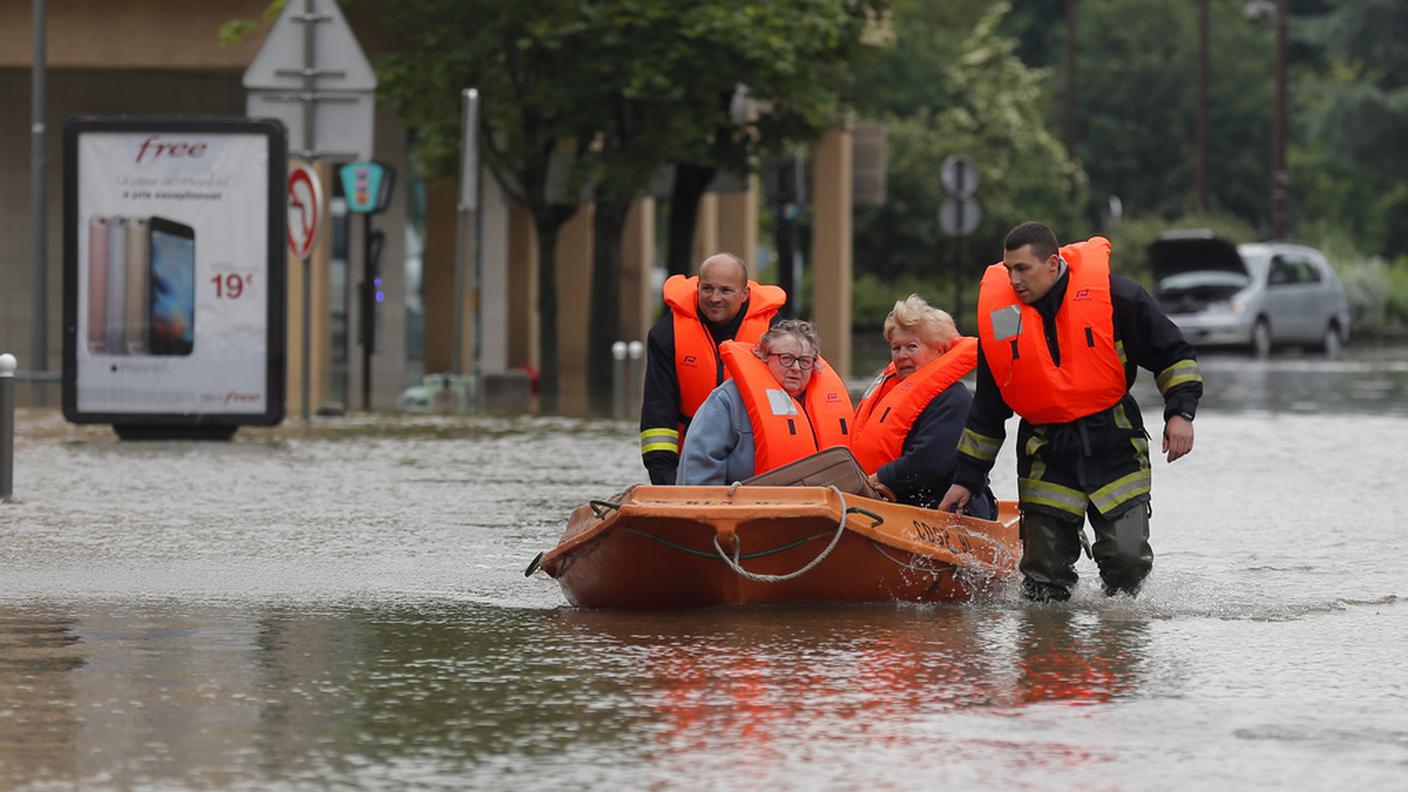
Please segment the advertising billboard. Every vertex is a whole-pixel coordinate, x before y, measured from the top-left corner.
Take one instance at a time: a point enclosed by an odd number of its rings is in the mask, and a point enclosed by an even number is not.
[[[279,423],[284,399],[285,187],[288,148],[282,126],[273,121],[216,121],[83,118],[67,123],[64,133],[64,415],[72,422],[143,426],[230,426]]]

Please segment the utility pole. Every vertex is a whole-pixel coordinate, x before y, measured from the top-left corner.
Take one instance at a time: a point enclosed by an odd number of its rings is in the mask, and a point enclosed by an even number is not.
[[[1287,217],[1286,205],[1287,201],[1288,177],[1286,161],[1288,129],[1287,106],[1287,55],[1288,17],[1287,0],[1276,0],[1276,25],[1275,104],[1273,124],[1271,188],[1271,239],[1284,239],[1286,235]]]
[[[1066,33],[1064,66],[1065,70],[1065,92],[1064,135],[1067,154],[1073,166],[1078,164],[1078,82],[1077,71],[1078,49],[1078,33],[1077,0],[1065,0],[1065,17]],[[1068,186],[1070,193],[1074,197],[1076,181],[1074,170],[1070,175]]]
[[[1198,37],[1197,144],[1196,180],[1197,207],[1200,214],[1207,214],[1209,210],[1208,156],[1209,107],[1208,102],[1209,58],[1209,0],[1199,0],[1198,9]]]

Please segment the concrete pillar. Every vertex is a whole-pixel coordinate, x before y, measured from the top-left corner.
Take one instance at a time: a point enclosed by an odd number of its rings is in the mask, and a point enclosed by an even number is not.
[[[747,179],[748,190],[741,192],[719,194],[718,223],[719,249],[733,253],[743,259],[748,265],[752,273],[757,274],[754,260],[758,247],[759,179],[755,174]]]
[[[508,370],[510,357],[509,340],[511,336],[510,319],[510,245],[509,200],[494,177],[486,171],[481,179],[479,231],[481,276],[478,305],[480,316],[479,324],[481,333],[479,369],[483,374],[500,373]]]
[[[843,377],[849,377],[851,369],[851,294],[853,250],[852,214],[852,134],[847,127],[834,127],[825,133],[812,150],[813,204],[813,224],[811,259],[814,278],[812,318],[817,327],[825,356]]]
[[[287,416],[300,417],[302,402],[303,326],[304,290],[311,287],[310,360],[309,410],[314,412],[329,399],[331,391],[331,294],[330,267],[332,248],[330,226],[325,224],[310,255],[311,285],[304,282],[304,263],[288,257],[286,301],[287,308],[286,345],[287,362],[285,411]],[[331,163],[317,162],[312,165],[321,182],[325,203],[333,193]],[[322,223],[329,223],[326,206]],[[301,161],[292,161],[290,167],[296,167]]]
[[[719,250],[719,197],[717,193],[706,192],[701,198],[698,210],[690,266],[690,272],[696,272],[700,263],[706,258]]]
[[[622,287],[619,338],[626,341],[637,340],[644,342],[653,318],[653,309],[659,298],[655,289],[652,275],[655,258],[655,198],[643,196],[634,203],[628,216],[622,240]]]
[[[452,371],[454,271],[454,260],[456,241],[457,186],[453,180],[439,180],[428,186],[423,266],[424,341],[423,358],[425,374]]]
[[[508,366],[515,368],[527,366],[539,367],[538,347],[537,296],[537,248],[536,235],[531,214],[525,208],[514,206],[508,210],[508,286],[507,290],[508,308]]]
[[[559,411],[568,415],[581,415],[587,412],[586,376],[590,311],[590,281],[594,208],[592,204],[584,204],[559,232],[556,253],[559,379],[560,385]]]

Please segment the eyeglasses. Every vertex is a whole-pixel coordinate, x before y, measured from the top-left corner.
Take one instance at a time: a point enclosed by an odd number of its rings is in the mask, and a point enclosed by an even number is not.
[[[812,369],[816,361],[816,356],[798,356],[786,353],[769,353],[768,357],[776,357],[784,369],[791,368],[795,366],[804,371]]]

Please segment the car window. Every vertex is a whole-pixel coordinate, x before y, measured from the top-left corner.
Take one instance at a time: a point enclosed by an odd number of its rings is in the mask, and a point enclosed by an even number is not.
[[[1283,256],[1278,255],[1272,258],[1267,281],[1269,285],[1287,285],[1296,282],[1296,275],[1295,270],[1291,262]]]
[[[1238,248],[1239,253],[1242,258],[1247,270],[1251,275],[1251,280],[1259,283],[1265,281],[1270,264],[1270,254],[1263,252],[1252,252],[1249,246],[1243,245]]]

